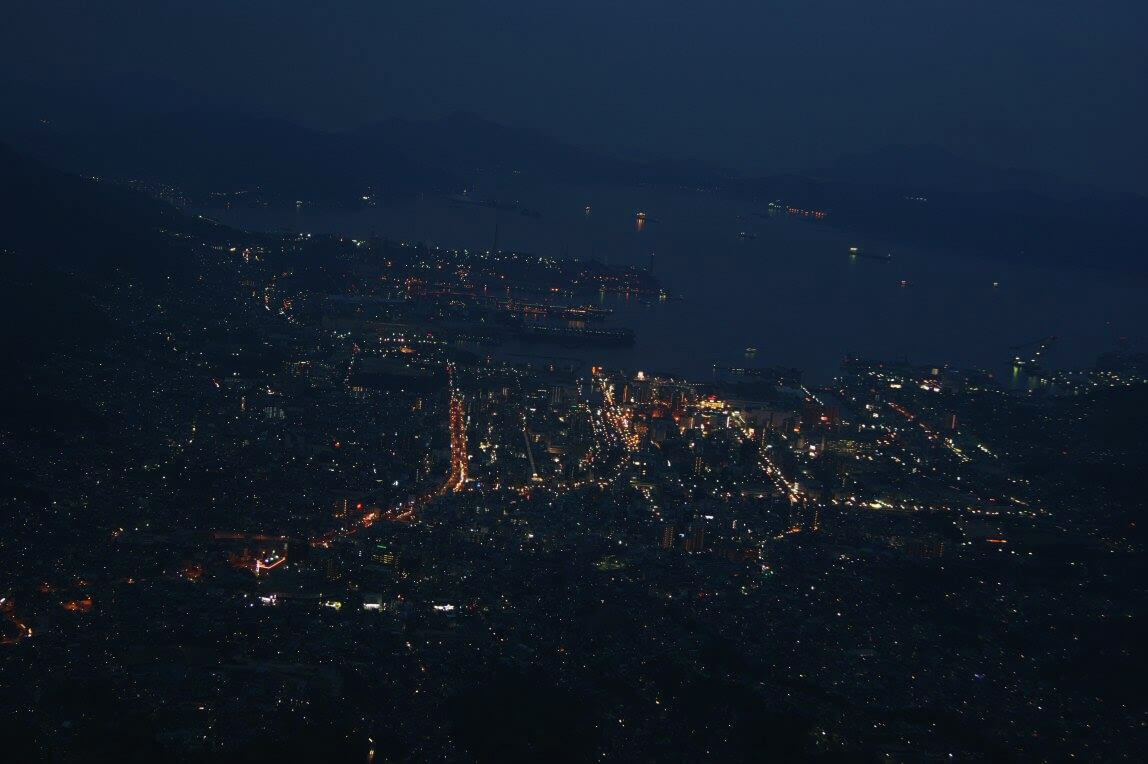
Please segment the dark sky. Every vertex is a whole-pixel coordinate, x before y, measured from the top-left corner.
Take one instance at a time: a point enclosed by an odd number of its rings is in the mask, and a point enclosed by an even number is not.
[[[462,108],[505,123],[534,126],[582,143],[713,159],[746,172],[797,169],[849,152],[899,143],[934,143],[989,161],[1050,171],[1108,187],[1148,191],[1148,153],[1142,145],[1148,130],[1148,0],[583,0],[574,3],[539,0],[312,0],[14,0],[8,0],[0,28],[0,70],[6,78],[44,80],[142,75],[176,81],[258,110],[321,126],[351,126],[393,115],[422,117]]]

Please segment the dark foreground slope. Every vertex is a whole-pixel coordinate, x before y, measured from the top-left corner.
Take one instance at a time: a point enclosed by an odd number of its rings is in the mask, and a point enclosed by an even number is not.
[[[0,145],[0,326],[0,357],[4,357],[5,373],[0,376],[0,431],[9,449],[18,450],[50,443],[61,444],[76,438],[98,437],[107,428],[102,414],[67,393],[67,374],[98,362],[102,349],[122,335],[122,328],[97,299],[110,283],[128,273],[137,278],[163,278],[179,260],[180,252],[159,231],[176,224],[192,226],[173,210],[144,196],[55,171]],[[19,474],[5,468],[0,478],[6,495],[23,500],[39,490]],[[31,524],[28,516],[6,516],[2,520],[8,540],[18,535],[12,523]]]
[[[11,255],[46,268],[105,272],[125,267],[138,268],[169,267],[172,263],[172,239],[166,232],[203,230],[207,225],[143,194],[53,169],[0,144],[0,245]]]

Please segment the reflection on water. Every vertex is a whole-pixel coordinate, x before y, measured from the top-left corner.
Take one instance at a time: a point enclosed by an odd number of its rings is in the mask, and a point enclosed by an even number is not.
[[[252,228],[385,236],[447,247],[487,247],[496,229],[502,248],[626,264],[651,265],[650,253],[657,250],[656,274],[672,298],[652,302],[603,293],[580,301],[614,309],[611,323],[633,327],[638,336],[634,348],[555,350],[554,354],[580,357],[591,362],[706,376],[715,364],[801,367],[814,382],[830,379],[845,354],[984,367],[1008,375],[1014,345],[1055,334],[1062,339],[1048,359],[1048,365],[1089,365],[1122,336],[1142,346],[1148,315],[1145,282],[1088,271],[1068,271],[892,245],[888,242],[859,242],[818,223],[788,216],[769,216],[765,207],[732,202],[705,192],[525,186],[514,191],[521,205],[541,212],[540,217],[472,205],[452,205],[442,197],[423,197],[404,204],[351,211],[325,211],[308,208],[214,210],[206,213],[226,223]],[[896,251],[891,261],[850,257],[849,247],[860,244],[875,251]],[[659,219],[659,225],[647,228],[635,208]]]

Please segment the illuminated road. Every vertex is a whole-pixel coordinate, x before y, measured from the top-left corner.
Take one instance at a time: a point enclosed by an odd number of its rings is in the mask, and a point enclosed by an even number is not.
[[[626,450],[635,453],[639,447],[639,436],[630,430],[628,421],[623,415],[622,409],[615,404],[612,394],[603,377],[600,382],[605,402],[604,409],[604,416],[616,432]]]
[[[0,615],[8,621],[11,627],[8,634],[0,636],[0,644],[10,645],[17,644],[26,637],[31,637],[33,633],[31,628],[27,627],[19,618],[15,613],[14,604],[7,598],[0,597]]]
[[[466,437],[466,424],[464,398],[457,391],[452,393],[450,404],[451,469],[448,478],[438,492],[440,496],[452,492],[458,492],[462,490],[467,480],[468,466],[468,457]]]
[[[532,481],[540,479],[537,469],[530,440],[528,431],[524,428],[523,433],[524,443],[530,467]]]
[[[331,531],[310,540],[311,546],[327,546],[336,538],[352,536],[362,530],[369,528],[379,519],[410,523],[416,520],[420,511],[436,498],[463,490],[468,479],[469,461],[466,432],[465,400],[456,384],[454,364],[447,363],[446,368],[449,376],[451,395],[449,407],[449,427],[451,444],[450,471],[443,485],[439,488],[385,511],[376,508],[367,512],[351,524]]]

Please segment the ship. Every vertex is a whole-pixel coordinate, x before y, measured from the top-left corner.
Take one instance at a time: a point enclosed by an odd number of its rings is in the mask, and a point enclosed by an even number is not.
[[[493,199],[484,199],[476,198],[464,192],[463,194],[457,194],[449,197],[450,204],[454,207],[468,206],[477,207],[484,207],[502,211],[515,211],[520,209],[517,204],[503,202]]]
[[[571,346],[632,346],[636,340],[633,330],[626,328],[596,329],[548,325],[538,325],[525,325],[520,329],[519,338],[526,341],[536,341],[549,342]]]
[[[855,246],[851,246],[849,249],[849,254],[851,258],[859,257],[884,262],[888,262],[892,260],[892,255],[888,253],[873,253],[867,252]]]

